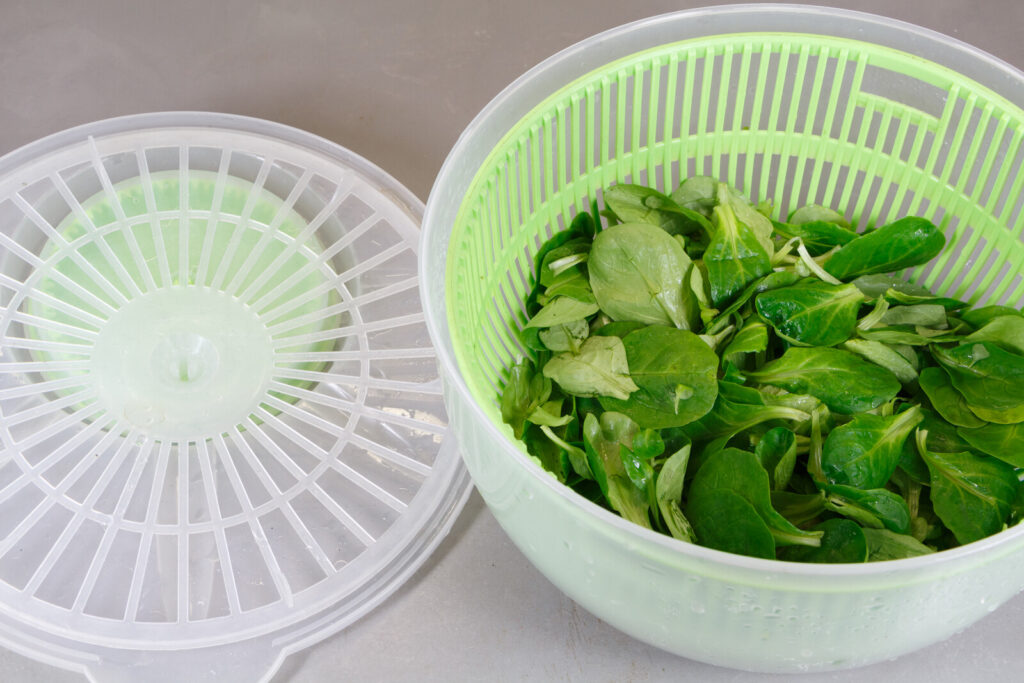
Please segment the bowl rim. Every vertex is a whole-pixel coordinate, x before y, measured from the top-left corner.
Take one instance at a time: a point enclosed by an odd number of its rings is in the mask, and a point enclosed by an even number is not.
[[[462,418],[482,423],[488,442],[494,443],[551,492],[599,524],[669,551],[701,561],[738,570],[795,577],[851,578],[914,573],[958,565],[976,559],[983,563],[1003,556],[1024,545],[1024,523],[962,546],[918,557],[853,564],[814,564],[750,557],[693,544],[641,527],[590,501],[558,481],[519,448],[505,432],[497,427],[476,402],[457,364],[448,328],[444,278],[424,277],[432,253],[427,243],[435,232],[447,230],[440,205],[456,196],[461,206],[462,194],[453,191],[451,175],[466,164],[462,157],[491,118],[504,107],[511,106],[527,114],[539,102],[522,92],[530,82],[552,70],[570,71],[578,78],[602,66],[590,67],[580,57],[595,44],[612,44],[639,33],[649,32],[665,23],[690,22],[723,23],[744,15],[809,20],[824,18],[841,20],[842,31],[819,33],[824,36],[848,37],[872,44],[860,33],[869,26],[898,32],[924,46],[974,60],[971,71],[988,69],[986,81],[979,84],[1024,109],[1024,71],[972,45],[925,27],[872,13],[815,5],[775,3],[756,4],[748,3],[697,8],[660,14],[614,27],[584,39],[552,55],[522,74],[495,96],[465,128],[445,159],[429,194],[423,219],[419,262],[423,307],[427,326],[448,388],[463,398],[471,414]],[[886,43],[873,43],[895,48],[978,80],[943,61],[937,61]],[[710,37],[727,33],[779,33],[775,31],[732,31],[701,33],[698,37]],[[438,240],[440,258],[447,261],[447,240]],[[998,84],[1017,89],[1008,95],[993,83],[1002,78],[1008,82]],[[815,34],[807,31],[792,30],[788,33]],[[621,56],[641,51],[633,48]]]

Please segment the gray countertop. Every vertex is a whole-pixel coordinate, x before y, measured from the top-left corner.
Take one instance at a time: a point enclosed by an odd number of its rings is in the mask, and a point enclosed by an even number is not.
[[[601,30],[658,13],[711,3],[583,0],[506,2],[471,0],[288,1],[64,2],[57,0],[0,0],[0,154],[66,127],[112,116],[156,110],[214,110],[265,118],[302,128],[337,142],[376,162],[425,200],[437,171],[460,132],[486,102],[525,70],[559,50]],[[621,634],[572,603],[543,578],[510,543],[475,493],[448,537],[416,575],[379,608],[347,630],[287,659],[274,683],[334,680],[658,681],[662,680],[753,681],[770,677],[711,667],[664,653]],[[986,619],[948,641],[888,663],[852,671],[805,676],[802,682],[1013,680],[1024,667],[1024,649],[1018,643],[1024,620],[1024,596],[1018,596]],[[1024,67],[1024,4],[1017,0],[835,0],[829,4],[883,14],[935,29],[985,49],[1015,66]],[[0,681],[82,681],[78,676],[0,649]]]

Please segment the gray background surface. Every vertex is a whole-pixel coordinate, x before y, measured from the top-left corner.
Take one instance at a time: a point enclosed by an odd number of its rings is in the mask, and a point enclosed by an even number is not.
[[[438,169],[459,134],[486,102],[525,70],[559,50],[604,29],[663,12],[715,3],[710,2],[481,0],[333,2],[329,0],[133,2],[61,2],[57,0],[0,0],[0,154],[65,127],[117,115],[162,110],[213,110],[267,118],[317,133],[375,161],[425,200]],[[445,681],[449,680],[538,681],[707,681],[713,683],[782,680],[712,667],[672,656],[628,638],[574,605],[543,578],[509,542],[475,493],[449,536],[418,573],[378,609],[347,630],[286,661],[274,683],[305,683],[329,680]],[[895,661],[849,672],[804,676],[803,683],[893,680],[915,681],[1018,680],[1024,670],[1024,596],[1019,596],[980,623],[948,641]],[[834,0],[829,4],[887,15],[950,34],[1024,69],[1024,3],[1019,0]],[[80,677],[0,649],[0,680],[12,683],[82,681]]]

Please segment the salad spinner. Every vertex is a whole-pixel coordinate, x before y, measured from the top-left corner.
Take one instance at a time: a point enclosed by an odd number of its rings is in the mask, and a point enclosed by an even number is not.
[[[738,188],[754,202],[773,199],[776,218],[811,202],[842,211],[859,230],[910,214],[928,218],[943,230],[949,247],[928,265],[901,274],[937,293],[981,304],[1024,306],[1024,74],[977,49],[922,28],[867,14],[810,6],[738,5],[688,11],[646,19],[587,39],[535,67],[497,96],[468,127],[445,162],[427,203],[420,260],[427,322],[441,361],[448,411],[473,481],[504,530],[536,567],[567,595],[601,619],[647,643],[703,662],[758,671],[789,672],[843,668],[885,660],[944,639],[982,617],[1024,587],[1024,528],[1016,527],[960,548],[917,558],[861,565],[803,565],[726,554],[644,530],[579,496],[542,469],[502,422],[498,398],[509,367],[527,351],[519,341],[536,251],[616,182],[632,182],[670,193],[683,178],[706,174]]]

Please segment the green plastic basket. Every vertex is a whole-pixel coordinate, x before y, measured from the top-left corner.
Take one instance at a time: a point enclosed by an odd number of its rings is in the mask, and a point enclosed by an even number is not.
[[[428,201],[421,258],[427,316],[443,365],[449,410],[471,473],[490,507],[515,542],[552,581],[593,613],[643,640],[697,659],[754,670],[783,671],[849,667],[898,655],[938,640],[969,624],[1024,586],[1014,562],[1024,560],[1024,536],[1018,528],[965,548],[930,557],[861,567],[806,567],[723,555],[637,529],[563,488],[531,461],[501,421],[497,396],[507,368],[525,351],[516,335],[526,321],[523,302],[531,287],[532,253],[615,182],[635,182],[670,192],[684,178],[702,173],[727,181],[756,201],[773,199],[777,218],[810,201],[835,208],[861,229],[911,214],[928,217],[944,230],[949,246],[940,257],[903,275],[939,293],[979,303],[1024,304],[1024,109],[1024,75],[978,50],[922,29],[873,16],[821,8],[761,5],[728,7],[666,15],[591,38],[544,63],[517,81],[479,116],[454,149]]]

